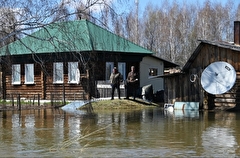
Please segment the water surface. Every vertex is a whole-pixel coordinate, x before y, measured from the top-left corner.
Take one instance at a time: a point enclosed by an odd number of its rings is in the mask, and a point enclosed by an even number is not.
[[[195,156],[214,157],[233,157],[240,156],[240,151],[239,147],[240,139],[240,113],[220,112],[210,112],[188,111],[176,110],[173,112],[168,112],[156,107],[157,108],[147,108],[143,110],[110,110],[94,111],[94,113],[79,112],[67,112],[60,109],[27,110],[19,111],[0,111],[0,152],[2,157],[61,157],[191,157]]]

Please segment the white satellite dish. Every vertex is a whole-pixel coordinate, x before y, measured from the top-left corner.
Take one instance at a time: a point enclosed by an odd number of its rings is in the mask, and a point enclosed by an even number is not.
[[[220,61],[216,62],[215,62],[206,67],[203,72],[201,78],[201,84],[204,90],[211,94],[215,95],[216,94],[222,94],[228,91],[232,88],[235,83],[236,79],[236,72],[233,66],[226,62]]]

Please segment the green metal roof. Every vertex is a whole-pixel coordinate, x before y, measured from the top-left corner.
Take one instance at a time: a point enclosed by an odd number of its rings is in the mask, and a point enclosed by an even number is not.
[[[35,32],[34,33],[19,40],[13,42],[1,48],[0,49],[0,56],[9,55],[18,55],[36,53],[44,53],[63,52],[86,51],[96,51],[115,52],[136,53],[153,54],[153,52],[135,44],[92,23],[86,20],[81,20],[77,21],[73,21],[57,23],[52,24]]]

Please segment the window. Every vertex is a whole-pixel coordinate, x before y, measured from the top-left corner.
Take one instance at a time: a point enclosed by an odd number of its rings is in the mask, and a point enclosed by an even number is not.
[[[70,83],[74,83],[78,84],[80,79],[80,73],[78,67],[78,62],[68,62],[68,82]]]
[[[53,69],[53,83],[63,83],[63,63],[61,62],[56,62],[55,64],[54,62]]]
[[[106,77],[105,75],[107,81],[108,80],[110,79],[110,76],[112,72],[114,65],[114,63],[112,62],[106,62]]]
[[[126,78],[126,63],[122,62],[119,62],[118,65],[118,71],[122,74],[123,78],[124,81]]]
[[[12,84],[14,85],[16,85],[19,84],[17,85],[21,84],[21,74],[20,70],[21,70],[20,64],[16,64],[12,65]]]
[[[25,84],[33,84],[34,82],[34,64],[25,64]]]
[[[158,73],[157,68],[149,68],[149,76],[157,76]]]

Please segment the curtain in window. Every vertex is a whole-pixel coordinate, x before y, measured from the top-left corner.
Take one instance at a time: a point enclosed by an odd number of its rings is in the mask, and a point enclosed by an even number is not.
[[[25,64],[25,83],[34,83],[34,64]]]
[[[78,68],[78,62],[68,62],[68,82],[71,83],[77,83],[79,82],[80,74]]]
[[[122,74],[123,78],[124,81],[126,78],[126,63],[122,62],[119,62],[118,65],[118,71]]]
[[[20,84],[21,82],[21,78],[20,73],[21,75],[20,71],[21,69],[20,68],[20,64],[16,64],[12,65],[12,84]]]
[[[63,63],[59,62],[58,63],[54,63],[54,73],[53,71],[54,75],[53,73],[53,79],[54,81],[52,82],[57,83],[63,83]]]

